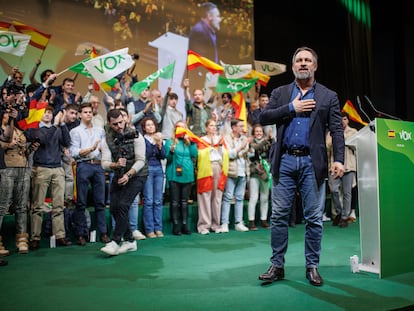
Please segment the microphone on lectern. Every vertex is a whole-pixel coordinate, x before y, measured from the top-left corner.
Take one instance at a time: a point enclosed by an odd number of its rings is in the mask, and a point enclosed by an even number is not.
[[[365,111],[363,110],[361,101],[359,97],[359,96],[356,97],[358,105],[361,111],[364,115],[369,121],[370,124],[372,121],[371,119]]]
[[[368,97],[369,96],[364,95],[364,97],[371,107],[375,112],[378,116],[380,116],[382,115],[392,119],[399,120],[401,121],[402,119],[399,118],[389,114],[383,112],[376,109],[375,107]]]

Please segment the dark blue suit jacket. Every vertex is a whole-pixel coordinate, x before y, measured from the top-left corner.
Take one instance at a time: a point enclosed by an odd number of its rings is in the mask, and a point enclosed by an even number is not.
[[[339,162],[344,163],[344,137],[341,118],[339,101],[336,93],[321,84],[316,83],[315,88],[314,100],[316,101],[316,108],[311,114],[309,137],[310,149],[310,153],[318,185],[320,185],[328,175],[328,162],[326,145],[325,141],[328,128],[331,133],[333,145],[334,160]],[[282,147],[284,134],[287,126],[295,116],[295,113],[290,112],[289,105],[294,84],[294,83],[278,87],[272,91],[269,103],[264,109],[260,116],[260,124],[265,125],[276,124],[277,130],[277,137],[276,141],[272,146],[269,155],[271,166],[271,171],[274,178],[278,180],[281,156],[284,151]]]

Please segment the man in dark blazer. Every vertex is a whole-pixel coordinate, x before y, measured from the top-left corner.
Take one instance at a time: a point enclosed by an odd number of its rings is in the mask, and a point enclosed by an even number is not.
[[[305,222],[305,243],[306,277],[313,286],[321,286],[324,282],[318,271],[322,235],[324,202],[325,198],[325,181],[328,175],[327,153],[325,141],[327,129],[332,133],[334,162],[331,172],[336,178],[341,177],[344,172],[344,140],[341,119],[339,101],[336,93],[315,81],[314,73],[317,69],[317,53],[309,47],[301,47],[296,50],[292,59],[292,70],[295,76],[295,82],[277,88],[272,91],[270,101],[263,111],[260,116],[260,124],[265,125],[276,124],[277,130],[277,139],[270,151],[271,170],[273,175],[271,229],[271,239],[272,255],[270,259],[271,265],[267,272],[259,276],[260,281],[273,282],[284,278],[284,271],[285,255],[288,245],[288,225],[290,210],[294,203],[296,188],[300,191],[303,203],[303,211]]]
[[[209,2],[206,2],[199,5],[200,15],[200,21],[194,25],[190,32],[189,37],[189,49],[217,63],[219,62],[218,50],[218,46],[217,41],[216,32],[220,30],[220,25],[221,19],[220,12],[217,6],[213,3]]]

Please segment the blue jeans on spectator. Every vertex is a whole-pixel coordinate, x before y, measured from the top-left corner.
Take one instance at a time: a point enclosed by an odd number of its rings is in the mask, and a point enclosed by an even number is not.
[[[321,201],[325,196],[325,181],[318,187],[310,156],[297,157],[286,153],[281,156],[281,161],[278,181],[273,180],[272,195],[271,238],[271,244],[272,250],[271,263],[275,266],[280,268],[284,267],[285,255],[288,245],[288,224],[290,211],[294,204],[295,194],[297,188],[301,194],[303,214],[305,221],[305,259],[307,268],[317,268],[319,264],[323,224],[322,217],[325,204]]]
[[[243,204],[246,188],[246,176],[238,176],[240,177],[232,178],[228,177],[226,183],[225,189],[224,190],[222,203],[221,222],[223,224],[229,224],[229,218],[231,201],[234,194],[235,201],[234,212],[235,222],[236,224],[243,221]]]
[[[162,221],[163,199],[163,195],[164,173],[161,165],[159,166],[153,166],[149,165],[149,172],[144,188],[144,197],[143,216],[143,220],[146,234],[157,231],[162,231]]]
[[[87,238],[89,235],[89,229],[87,225],[85,214],[85,210],[87,206],[88,192],[90,182],[92,189],[97,227],[100,235],[107,234],[107,228],[105,210],[105,172],[99,164],[93,164],[85,162],[81,162],[77,164],[76,173],[76,183],[77,195],[76,208],[73,215],[74,226],[74,230],[77,237],[81,236]]]

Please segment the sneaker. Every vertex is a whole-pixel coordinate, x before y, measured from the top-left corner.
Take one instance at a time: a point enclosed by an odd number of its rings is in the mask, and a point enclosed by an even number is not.
[[[245,226],[243,222],[240,222],[235,225],[235,229],[236,231],[245,232],[250,230]]]
[[[146,239],[145,235],[144,235],[138,230],[134,230],[132,233],[133,236],[135,240],[144,240]]]
[[[324,212],[323,217],[323,222],[331,221],[331,217],[330,219]]]
[[[147,237],[150,238],[156,238],[157,237],[155,233],[153,232],[151,232],[147,234]]]
[[[163,237],[164,237],[164,236],[163,232],[158,230],[159,231],[155,231],[155,235],[160,238]]]
[[[130,242],[126,241],[124,242],[123,242],[121,246],[120,246],[118,250],[118,254],[122,254],[128,252],[132,252],[137,250],[137,245],[136,241]]]
[[[228,224],[222,224],[221,228],[219,229],[221,233],[228,233],[229,231]]]
[[[355,210],[351,210],[353,211],[351,212],[348,218],[348,222],[352,223],[356,221],[356,217]]]
[[[102,246],[101,251],[109,255],[115,256],[113,255],[118,255],[119,253],[120,246],[114,241],[112,241],[108,243],[103,247]]]
[[[200,234],[204,235],[208,235],[210,233],[208,229],[202,229],[200,232]]]

